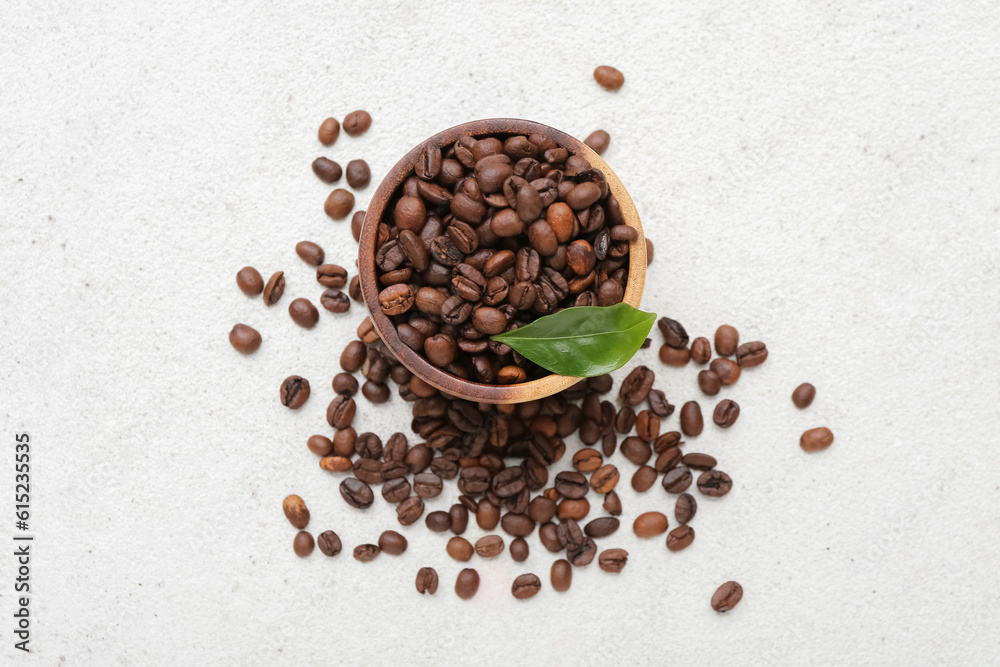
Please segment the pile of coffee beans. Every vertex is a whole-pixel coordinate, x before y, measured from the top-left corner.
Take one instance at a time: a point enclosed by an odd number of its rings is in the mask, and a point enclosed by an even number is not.
[[[412,173],[394,195],[380,223],[375,262],[381,290],[378,299],[382,312],[391,318],[402,341],[433,364],[461,378],[489,384],[517,383],[549,373],[490,337],[508,331],[566,307],[586,305],[609,306],[621,302],[628,278],[629,244],[639,233],[624,223],[619,205],[602,171],[543,134],[470,137],[466,136],[447,146],[426,142]]]
[[[679,552],[694,543],[697,494],[709,499],[727,495],[734,482],[710,453],[686,451],[685,439],[698,437],[706,427],[698,400],[683,401],[675,431],[668,426],[676,407],[656,385],[656,371],[642,364],[631,368],[616,391],[610,375],[584,379],[558,395],[515,405],[479,404],[447,396],[411,373],[382,344],[367,316],[339,357],[341,370],[330,381],[333,397],[325,411],[329,431],[308,437],[307,445],[323,471],[335,475],[344,504],[363,511],[379,500],[395,505],[398,524],[408,533],[385,529],[375,541],[355,545],[351,552],[358,562],[405,554],[413,525],[421,523],[441,541],[441,555],[462,563],[500,558],[508,551],[514,563],[527,560],[535,531],[540,547],[554,556],[547,581],[557,593],[571,589],[574,568],[594,563],[603,571],[616,574],[625,570],[630,554],[612,544],[626,510],[615,488],[626,474],[634,491],[644,495],[658,483],[668,496],[650,496],[647,506],[634,508],[633,533],[641,539],[660,539],[665,552]],[[585,207],[566,203],[577,186],[599,181],[590,166],[549,152],[557,148],[535,135],[481,144],[481,138],[442,148],[430,146],[397,201],[416,200],[402,207],[403,218],[423,209],[423,224],[410,226],[384,221],[379,248],[402,259],[393,269],[380,265],[382,279],[396,271],[408,272],[406,279],[385,286],[409,288],[413,293],[408,309],[395,314],[398,331],[435,364],[457,374],[485,377],[473,359],[485,356],[496,368],[496,382],[507,361],[527,375],[529,368],[508,351],[470,344],[484,340],[486,333],[472,321],[448,321],[439,305],[457,298],[474,313],[489,306],[475,271],[489,284],[498,277],[510,288],[520,282],[555,293],[552,309],[563,307],[608,279],[623,286],[627,270],[627,237],[615,231],[612,199],[604,192]],[[717,329],[713,344],[703,336],[691,341],[681,322],[664,317],[657,322],[663,341],[659,356],[665,366],[703,365],[697,384],[704,396],[715,396],[768,358],[766,344],[756,341],[740,344],[738,330],[726,324]],[[411,406],[410,434],[357,432],[353,425],[360,397],[375,404],[392,400],[393,393]],[[342,541],[334,530],[321,531],[315,541],[308,529],[311,515],[302,497],[290,494],[283,503],[284,514],[295,530],[293,552],[304,558],[317,547],[332,559],[343,551]],[[321,247],[305,240],[295,247],[300,259],[317,268],[318,282],[336,295],[347,282],[347,271],[328,263]],[[593,281],[576,293],[554,291],[572,269],[568,247],[582,240],[593,252]],[[263,295],[268,306],[279,301],[286,285],[280,271],[267,282],[250,266],[237,273],[238,287],[249,296]],[[547,214],[561,203],[569,209],[568,237],[555,237],[553,252],[541,255],[530,229],[543,221],[555,236]],[[280,403],[293,410],[302,406],[313,392],[308,379],[292,374],[280,385]],[[522,191],[542,195],[535,181],[554,176],[554,198],[529,216],[517,213]],[[229,334],[234,349],[248,355],[260,347],[260,333],[240,323]],[[709,410],[716,428],[730,428],[741,414],[739,404],[726,397]],[[723,584],[710,599],[715,611],[732,609],[742,598],[742,587],[733,581]],[[481,580],[477,568],[465,567],[455,580],[454,591],[462,600],[476,596]],[[538,575],[528,572],[510,582],[513,598],[533,598],[544,586]],[[834,440],[829,428],[805,431],[799,444],[807,451],[825,450]],[[426,564],[416,570],[415,587],[419,594],[436,594],[438,571]],[[624,243],[626,251],[598,275],[598,267],[611,256],[598,257],[593,245],[603,233],[610,247]],[[492,222],[504,210],[522,224],[516,235],[491,237]],[[533,305],[504,313],[504,329],[548,311]],[[296,323],[308,327],[315,313],[297,298],[288,312]],[[805,409],[815,397],[815,387],[804,383],[793,392],[794,405]],[[448,510],[425,512],[425,500],[448,494],[455,500]],[[451,208],[457,198],[462,212],[480,205],[482,215],[475,227]],[[525,160],[545,175],[529,181],[514,170]],[[471,520],[486,534],[473,543],[464,537]],[[485,195],[478,175],[493,171],[498,175]],[[573,469],[550,475],[550,468],[568,455]],[[448,202],[427,197],[429,185],[448,193]],[[567,452],[567,440],[576,436],[584,447]],[[514,200],[501,192],[515,177]],[[594,218],[612,221],[584,231]],[[451,170],[453,183],[439,180],[443,170]],[[563,247],[566,265],[552,264]],[[349,291],[358,300],[355,275]],[[386,301],[392,309],[406,297]],[[523,266],[533,273],[520,281]],[[437,286],[435,273],[448,278]]]

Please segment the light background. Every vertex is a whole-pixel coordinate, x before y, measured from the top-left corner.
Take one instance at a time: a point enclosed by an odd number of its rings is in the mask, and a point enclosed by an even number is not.
[[[1000,225],[1000,11],[995,3],[772,3],[381,3],[167,2],[123,4],[60,1],[9,4],[0,11],[0,407],[4,445],[0,523],[5,544],[12,528],[13,434],[27,429],[33,440],[33,657],[11,648],[11,548],[0,562],[0,655],[19,664],[547,664],[995,664],[1000,646],[1000,491],[997,426],[1000,410],[997,351]],[[317,155],[369,161],[376,183],[397,157],[428,135],[471,118],[529,117],[582,137],[600,127],[613,135],[606,158],[630,189],[656,248],[643,306],[680,319],[694,336],[727,322],[769,345],[770,359],[726,393],[744,408],[738,425],[724,433],[712,425],[686,448],[714,453],[736,482],[728,498],[701,501],[693,547],[671,555],[659,538],[640,544],[626,528],[603,543],[632,553],[624,574],[578,569],[569,594],[548,590],[550,557],[533,537],[530,561],[476,562],[484,581],[474,602],[461,602],[450,589],[460,567],[444,555],[445,537],[411,526],[409,553],[363,565],[349,557],[296,559],[280,500],[293,491],[307,499],[314,533],[334,527],[350,549],[396,523],[382,500],[366,514],[348,509],[304,443],[309,434],[327,431],[323,417],[340,349],[353,335],[361,309],[301,331],[285,314],[289,300],[321,292],[293,249],[299,239],[321,242],[330,260],[350,266],[355,248],[347,223],[333,223],[321,211],[327,188],[308,167]],[[233,274],[244,264],[287,272],[287,296],[271,311],[237,291]],[[368,109],[375,120],[368,134],[323,149],[314,136],[320,120]],[[696,397],[695,367],[672,371],[657,365],[655,349],[640,353],[673,403]],[[408,427],[404,404],[397,398],[382,408],[363,405],[355,426],[388,434]],[[278,405],[277,386],[291,372],[313,381],[313,398],[296,414]],[[227,332],[238,321],[259,328],[266,342],[247,359],[230,349]],[[729,578],[743,582],[745,599],[727,616],[711,611],[710,594]],[[641,511],[674,505],[656,486],[641,499],[623,491],[625,527]],[[805,455],[797,435],[816,425],[831,425],[837,442],[823,454]],[[547,589],[528,603],[510,598],[509,583],[524,570],[539,573]],[[616,95],[598,88],[590,72],[606,62],[625,72],[626,86]],[[421,565],[435,565],[443,583],[433,599],[416,595],[412,579]],[[800,413],[789,402],[790,390],[806,379],[819,387],[814,407]]]

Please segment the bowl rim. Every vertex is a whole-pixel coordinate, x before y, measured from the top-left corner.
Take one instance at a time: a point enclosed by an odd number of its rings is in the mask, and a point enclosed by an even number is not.
[[[362,296],[374,328],[393,356],[417,377],[450,396],[483,403],[510,404],[543,398],[567,389],[577,383],[582,378],[552,374],[522,383],[505,385],[480,383],[460,378],[432,364],[421,355],[401,341],[391,320],[382,311],[378,304],[379,289],[375,261],[378,223],[397,188],[409,177],[424,145],[428,142],[434,142],[443,147],[453,143],[463,136],[528,135],[535,133],[544,133],[573,154],[582,155],[594,166],[602,170],[608,183],[609,189],[618,201],[624,224],[637,230],[637,237],[629,246],[629,275],[622,301],[638,308],[644,287],[646,266],[646,249],[644,233],[634,202],[616,174],[598,154],[575,137],[544,124],[528,120],[512,118],[490,118],[462,123],[444,130],[422,141],[407,153],[390,169],[373,194],[366,212],[359,240],[358,273]],[[641,258],[638,262],[632,261],[633,256]]]

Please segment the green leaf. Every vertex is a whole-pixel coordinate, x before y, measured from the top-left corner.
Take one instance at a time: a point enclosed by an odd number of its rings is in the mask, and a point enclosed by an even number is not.
[[[525,357],[553,373],[577,377],[589,377],[601,375],[618,369],[630,360],[643,343],[656,319],[656,314],[638,310],[624,302],[608,307],[585,306],[568,308],[551,315],[544,316],[520,328],[493,336],[493,340],[505,343]]]

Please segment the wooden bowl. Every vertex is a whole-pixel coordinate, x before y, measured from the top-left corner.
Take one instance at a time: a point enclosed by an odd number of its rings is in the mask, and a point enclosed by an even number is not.
[[[471,401],[498,404],[513,404],[543,398],[567,389],[581,379],[554,374],[519,384],[502,385],[484,384],[459,378],[432,364],[400,340],[393,323],[382,311],[378,302],[379,289],[375,261],[378,225],[395,192],[412,173],[424,141],[404,156],[388,173],[375,192],[368,207],[360,238],[358,268],[361,291],[376,331],[396,358],[415,375],[446,394]],[[644,285],[646,264],[646,249],[644,236],[638,213],[631,198],[619,178],[601,157],[581,141],[554,128],[527,120],[501,118],[467,122],[439,133],[428,139],[445,148],[463,136],[482,137],[486,136],[543,133],[574,154],[581,155],[604,173],[611,193],[617,198],[624,223],[638,231],[638,238],[630,244],[629,274],[623,301],[635,307],[639,306]]]

